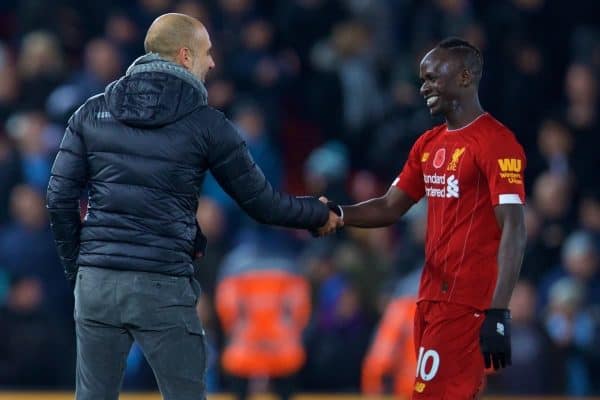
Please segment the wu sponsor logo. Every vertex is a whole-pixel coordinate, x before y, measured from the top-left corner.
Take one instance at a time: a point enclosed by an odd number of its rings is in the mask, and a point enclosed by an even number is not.
[[[522,185],[523,181],[521,174],[522,168],[522,159],[506,158],[504,159],[498,159],[498,164],[500,168],[501,172],[499,172],[500,177],[507,180],[508,183]]]
[[[502,172],[517,172],[515,173],[521,172],[522,168],[522,163],[521,159],[507,158],[503,158],[505,159],[498,159],[498,163],[500,168]]]

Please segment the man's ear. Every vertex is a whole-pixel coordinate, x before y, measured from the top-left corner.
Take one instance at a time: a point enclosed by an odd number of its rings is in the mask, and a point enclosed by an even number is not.
[[[190,70],[192,66],[192,59],[190,50],[186,47],[183,47],[179,49],[175,58],[176,62],[182,66],[186,69]]]
[[[465,68],[461,72],[459,78],[459,83],[461,87],[466,87],[470,86],[473,80],[473,75],[470,70],[469,70]]]

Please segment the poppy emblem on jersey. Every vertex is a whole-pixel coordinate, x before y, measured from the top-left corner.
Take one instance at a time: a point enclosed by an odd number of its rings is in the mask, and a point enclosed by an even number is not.
[[[441,148],[436,151],[433,162],[433,166],[436,168],[441,168],[444,163],[445,160],[446,150],[445,148]]]

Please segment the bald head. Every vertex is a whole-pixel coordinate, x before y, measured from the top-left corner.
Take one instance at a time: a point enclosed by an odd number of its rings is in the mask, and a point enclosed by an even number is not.
[[[168,59],[174,59],[181,48],[188,48],[193,52],[198,46],[198,42],[204,39],[207,35],[206,30],[201,22],[194,18],[184,14],[172,13],[167,13],[156,18],[148,30],[144,42],[144,47],[147,52],[154,52]]]
[[[214,62],[210,52],[212,46],[208,32],[202,23],[193,17],[184,14],[174,13],[168,13],[157,17],[149,28],[144,41],[144,47],[147,52],[157,53],[162,57],[181,65],[201,80],[204,81],[208,71],[214,67]]]

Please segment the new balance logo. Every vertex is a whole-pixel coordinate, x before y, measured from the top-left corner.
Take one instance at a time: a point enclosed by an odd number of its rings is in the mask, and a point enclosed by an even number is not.
[[[450,175],[447,180],[447,184],[446,197],[449,198],[453,197],[458,199],[459,195],[459,183],[458,179],[456,179],[454,175]]]
[[[522,163],[521,159],[507,158],[503,158],[505,159],[498,159],[498,163],[500,168],[502,172],[520,172],[522,169]]]
[[[503,324],[499,322],[498,321],[496,328],[497,333],[503,336],[504,336],[505,329]]]

